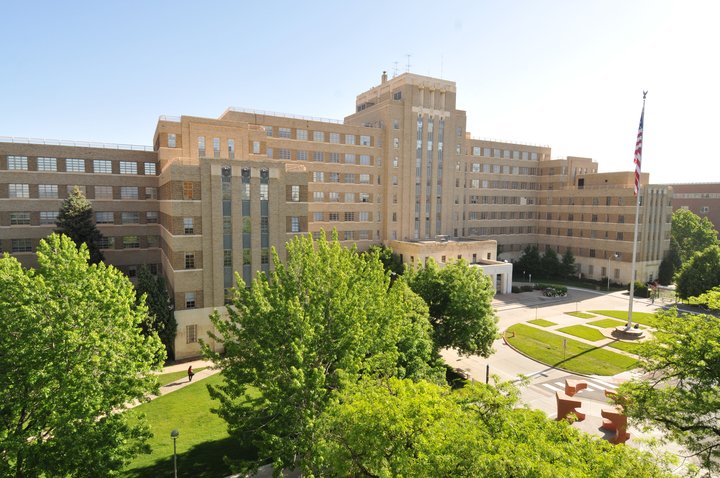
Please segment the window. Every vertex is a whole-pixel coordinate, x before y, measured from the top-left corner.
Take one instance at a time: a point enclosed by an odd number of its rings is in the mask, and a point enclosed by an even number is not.
[[[295,216],[291,216],[291,232],[300,232],[300,224],[299,217]]]
[[[701,213],[706,213],[710,212],[710,207],[708,206],[702,206],[700,210]]]
[[[265,126],[266,136],[271,137],[273,136],[273,127],[271,126]]]
[[[113,224],[114,222],[113,212],[102,212],[96,211],[95,214],[95,220],[96,224]]]
[[[370,184],[370,175],[368,174],[360,174],[359,177],[360,184]]]
[[[308,159],[308,155],[307,151],[300,150],[302,151],[296,151],[296,159],[299,161],[305,161]]]
[[[351,154],[347,153],[344,156],[344,160],[345,164],[355,164],[356,162],[356,158],[355,154]]]
[[[194,227],[193,218],[191,217],[186,217],[184,218],[183,219],[183,224],[184,234],[193,234],[194,232]]]
[[[402,92],[400,91],[395,91],[397,92],[393,92],[393,100],[401,100],[402,96]]]
[[[114,249],[115,244],[114,237],[112,237],[102,236],[99,241],[98,246],[101,249]]]
[[[269,147],[267,148],[266,149],[266,156],[269,158],[273,158],[273,149]]]
[[[29,198],[29,184],[14,184],[10,183],[9,186],[9,198]]]
[[[138,193],[138,187],[130,186],[125,186],[120,188],[120,195],[121,199],[137,199],[139,198]]]
[[[356,182],[356,175],[353,173],[346,173],[344,176],[344,182],[350,184],[355,184]],[[331,173],[331,179],[333,174],[339,174],[337,173]]]
[[[128,236],[123,236],[123,248],[128,249],[139,248],[140,246],[139,237],[135,235],[132,235]]]
[[[145,187],[145,199],[157,199],[157,188],[155,187]]]
[[[329,139],[330,143],[340,143],[340,134],[338,133],[330,133],[329,135]]]
[[[313,197],[314,201],[318,202],[319,201],[323,201],[324,199],[324,192],[322,191],[314,191],[313,193]]]
[[[313,221],[322,221],[324,220],[324,216],[323,212],[314,212],[313,215]]]
[[[66,165],[66,172],[85,172],[85,160],[81,159],[71,158],[65,159]]]
[[[340,179],[339,173],[335,172],[330,172],[328,176],[328,182],[339,182],[339,177]]]
[[[252,153],[255,154],[260,154],[260,142],[256,141],[253,141]]]
[[[30,225],[30,212],[10,212],[10,225]]]
[[[40,184],[38,187],[38,198],[58,198],[58,185],[49,185]]]
[[[28,170],[28,160],[26,156],[8,156],[8,170]]]
[[[121,223],[124,224],[136,224],[140,222],[139,219],[139,213],[137,212],[122,212],[121,215]]]
[[[283,148],[279,150],[279,159],[283,159],[287,160],[291,159],[291,151],[288,149]]]
[[[126,174],[137,175],[137,163],[135,162],[120,161],[120,174]]]
[[[213,157],[217,159],[218,158],[220,157],[220,138],[213,138]]]
[[[301,140],[305,140],[305,142],[308,138],[308,131],[303,129],[297,129],[296,132],[296,139]]]
[[[344,240],[353,240],[353,231],[344,231],[343,237],[344,235]]]
[[[345,212],[344,215],[344,220],[347,221],[351,222],[355,220],[355,213],[353,212]]]
[[[360,138],[360,145],[365,146],[370,146],[371,144],[371,140],[369,135],[361,135]]]
[[[43,225],[51,224],[55,224],[58,216],[58,211],[41,211],[40,214],[40,224]]]
[[[344,202],[348,203],[352,203],[355,202],[355,193],[350,192],[346,192]]]
[[[112,162],[108,160],[93,160],[93,169],[94,173],[111,174],[112,172]]]
[[[355,135],[350,134],[346,134],[345,137],[345,144],[352,145],[356,144],[355,143]]]
[[[339,221],[339,213],[337,212],[330,212],[329,215],[329,221]]]
[[[146,214],[146,222],[149,223],[158,223],[159,215],[158,211],[147,211]]]
[[[33,250],[32,243],[31,239],[11,239],[11,252],[15,253],[26,252],[32,252]]]
[[[360,193],[359,194],[359,198],[360,202],[364,202],[365,203],[369,202],[369,193],[366,193],[362,192]]]
[[[313,141],[320,142],[324,142],[324,132],[320,131],[314,131],[313,134]]]
[[[95,195],[95,199],[113,199],[113,190],[112,186],[94,186]]]
[[[187,325],[186,328],[186,343],[197,343],[197,324]],[[185,307],[189,309],[195,307],[195,292],[185,292]]]
[[[262,248],[261,251],[261,264],[269,264],[269,249],[267,248]]]
[[[37,167],[38,171],[57,171],[57,162],[56,158],[44,157],[37,157]]]
[[[145,175],[156,175],[156,163],[146,162],[144,164],[144,171]]]
[[[184,263],[185,269],[194,269],[195,267],[195,256],[194,252],[185,252],[184,255]]]
[[[314,172],[313,173],[313,182],[323,182],[324,180],[324,173],[321,171],[316,171]]]
[[[199,136],[198,139],[198,156],[203,157],[205,156],[206,152],[205,141],[205,137],[203,136]]]
[[[223,250],[223,266],[226,267],[232,267],[232,250]]]
[[[300,200],[300,186],[298,185],[292,185],[291,188],[291,201],[294,202],[299,202]]]
[[[371,160],[370,155],[360,155],[360,160],[359,158],[360,165],[364,165],[367,166],[371,165]]]
[[[176,146],[176,134],[174,134],[170,133],[169,135],[168,133],[168,138],[167,143],[168,141],[168,147],[173,148],[177,147]]]
[[[399,147],[399,140],[396,136],[394,139],[393,137],[393,147],[396,149],[400,148]]]
[[[186,337],[187,343],[197,343],[197,325],[194,324],[186,326]],[[195,308],[196,304],[196,297],[195,292],[185,292],[185,305],[186,309],[190,309]]]
[[[185,181],[184,183],[183,181],[183,199],[186,200],[190,200],[194,199],[194,185],[193,183],[189,181]]]
[[[331,202],[339,202],[340,198],[340,193],[338,192],[329,192],[328,194],[330,203]]]
[[[329,152],[329,162],[332,163],[339,163],[340,159],[340,154],[331,152],[330,154]]]
[[[322,162],[324,161],[324,157],[323,152],[322,152],[317,151],[313,152],[313,160],[318,162]]]
[[[362,222],[366,222],[370,220],[369,217],[369,212],[365,211],[362,211],[358,213],[358,220]]]
[[[260,184],[260,200],[268,200],[269,198],[269,185],[267,184]]]
[[[281,127],[279,129],[279,134],[278,136],[282,138],[291,138],[291,128]]]

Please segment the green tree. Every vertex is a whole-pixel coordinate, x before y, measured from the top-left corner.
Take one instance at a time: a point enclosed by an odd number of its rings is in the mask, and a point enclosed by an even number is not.
[[[0,261],[0,384],[0,476],[28,477],[32,476],[69,477],[113,476],[131,458],[141,451],[146,451],[145,441],[150,434],[143,421],[130,420],[124,413],[115,413],[127,403],[144,397],[146,393],[157,390],[157,377],[150,371],[159,366],[157,358],[162,356],[162,345],[156,336],[143,336],[139,327],[147,315],[146,306],[135,304],[135,290],[126,276],[116,269],[103,264],[89,265],[87,248],[83,245],[78,250],[70,238],[54,234],[40,242],[37,252],[38,270],[24,269],[16,259],[6,254]]]
[[[542,277],[554,278],[561,275],[561,263],[556,251],[548,246],[545,251],[541,259]]]
[[[425,300],[430,310],[430,318],[434,333],[433,337],[437,348],[451,347],[457,349],[459,353],[468,355],[475,354],[487,357],[492,353],[492,344],[498,336],[497,319],[491,305],[495,292],[490,280],[479,267],[471,266],[464,260],[453,261],[441,268],[430,258],[425,265],[415,269],[408,269],[404,275],[413,291]]]
[[[336,236],[329,242],[324,235],[316,242],[310,236],[296,237],[287,244],[287,261],[283,264],[274,252],[274,269],[269,279],[262,273],[257,276],[249,289],[239,286],[225,320],[215,314],[212,319],[219,333],[217,340],[224,345],[225,355],[214,354],[205,347],[205,353],[223,369],[225,384],[211,390],[211,395],[221,402],[217,413],[228,422],[229,432],[241,442],[254,445],[259,451],[258,462],[236,464],[249,470],[268,459],[278,468],[306,467],[315,436],[316,421],[333,393],[365,375],[373,376],[426,377],[439,382],[444,378],[444,370],[436,364],[426,305],[408,289],[401,277],[390,286],[389,276],[375,254],[361,255],[340,245]]]
[[[570,249],[568,247],[562,257],[561,266],[561,276],[566,277],[574,277],[576,273],[577,268],[576,267],[575,258]]]
[[[524,249],[523,255],[519,258],[514,267],[514,270],[519,274],[530,276],[540,277],[542,274],[541,257],[537,246],[529,246]]]
[[[701,218],[692,212],[686,209],[678,209],[672,214],[671,233],[671,247],[679,260],[679,264],[684,264],[690,260],[696,253],[702,251],[710,246],[718,244],[718,235],[712,222],[706,217]]]
[[[93,219],[93,211],[90,203],[79,188],[75,186],[69,195],[63,202],[56,222],[57,228],[56,232],[67,235],[79,246],[84,243],[88,249],[90,262],[94,264],[104,261],[104,257],[100,249],[100,243],[103,236],[97,228]]]
[[[385,269],[393,275],[402,275],[404,271],[404,267],[399,255],[394,253],[392,249],[383,245],[372,245],[366,253],[377,253],[379,258]]]
[[[625,383],[618,390],[628,415],[637,422],[660,427],[666,431],[668,438],[678,441],[699,458],[704,468],[714,477],[720,470],[720,423],[718,416],[720,405],[720,319],[711,315],[697,314],[678,315],[676,309],[659,314],[653,339],[642,344],[636,352],[640,358],[641,377]],[[712,305],[720,303],[720,288],[709,294]]]
[[[663,285],[668,285],[672,283],[675,272],[675,265],[674,254],[672,250],[669,250],[666,254],[659,266],[658,275],[658,281]]]
[[[720,246],[714,245],[696,254],[683,264],[682,268],[678,272],[676,278],[677,292],[680,297],[684,299],[700,295],[716,286],[720,286]]]
[[[508,383],[495,386],[473,383],[457,391],[430,383],[391,379],[385,382],[365,381],[339,392],[320,418],[315,448],[313,468],[314,476],[335,477],[357,476],[378,477],[406,476],[411,477],[449,476],[458,477],[548,477],[566,476],[594,478],[600,476],[631,476],[635,478],[670,477],[670,472],[648,454],[632,448],[613,445],[572,428],[569,424],[548,419],[544,413],[517,407],[518,390]]]
[[[164,278],[160,276],[153,276],[147,266],[142,266],[138,272],[137,287],[137,298],[140,302],[144,293],[146,297],[145,302],[148,307],[149,314],[148,319],[143,325],[143,331],[148,335],[155,333],[159,336],[164,346],[168,360],[174,360],[174,345],[177,329],[177,323],[173,311],[174,308],[166,287]]]

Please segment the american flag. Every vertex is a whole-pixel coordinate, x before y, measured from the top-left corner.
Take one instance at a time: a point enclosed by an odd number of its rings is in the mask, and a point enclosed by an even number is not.
[[[640,121],[639,126],[634,157],[635,170],[634,179],[634,195],[637,196],[639,189],[641,166],[642,153],[643,135],[644,111],[644,101]],[[643,101],[645,98],[646,92],[644,92]]]

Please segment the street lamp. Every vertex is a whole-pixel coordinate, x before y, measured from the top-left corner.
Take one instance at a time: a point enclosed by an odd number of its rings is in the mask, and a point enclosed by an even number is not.
[[[173,429],[170,434],[170,435],[173,440],[173,451],[174,473],[174,477],[177,478],[177,465],[176,444],[176,439],[177,439],[179,435],[179,431],[177,429]]]
[[[607,278],[607,289],[609,292],[610,288],[610,259],[616,259],[619,257],[619,253],[614,253],[614,255],[612,256],[608,256]]]

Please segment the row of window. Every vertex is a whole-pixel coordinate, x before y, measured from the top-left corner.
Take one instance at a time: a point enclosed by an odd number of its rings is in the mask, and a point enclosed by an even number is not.
[[[338,212],[313,212],[313,221],[320,222],[328,221],[333,222],[340,221],[342,217],[344,222],[367,222],[371,221],[371,213],[366,211],[362,211],[358,212],[346,212],[342,213]]]
[[[466,188],[479,189],[481,188],[486,189],[498,189],[531,190],[535,190],[540,189],[541,186],[534,182],[514,181],[502,181],[490,180],[472,179],[466,183]],[[459,180],[460,179],[456,180],[456,186]]]
[[[313,151],[309,152],[305,150],[293,150],[285,148],[281,148],[274,150],[268,147],[266,150],[266,156],[271,159],[276,159],[306,161],[311,157],[313,161],[317,162],[340,163],[356,165],[369,166],[373,165],[372,156],[364,154],[357,155],[353,153],[345,153]],[[256,149],[254,145],[253,154],[260,154],[259,142]],[[376,158],[375,164],[379,166],[381,162],[380,158]]]
[[[472,163],[469,172],[476,173],[489,173],[502,174],[525,175],[530,175],[534,176],[537,175],[538,168],[532,167],[524,167],[483,163]]]
[[[100,241],[99,246],[102,249],[115,249],[117,244],[122,246],[121,249],[136,249],[141,247],[141,236],[135,235],[125,235],[127,236],[111,237],[103,236]],[[11,239],[11,253],[34,252],[34,248],[38,240],[24,238],[22,239]],[[159,247],[159,236],[144,236],[146,239],[147,247],[152,248]]]
[[[340,240],[350,241],[355,240],[368,240],[372,239],[372,230],[359,230],[357,231],[338,231],[338,235]],[[312,233],[313,238],[316,240],[320,239],[322,232],[320,231],[316,231]],[[376,237],[379,238],[379,231],[376,231]]]
[[[368,193],[361,192],[357,194],[353,192],[347,192],[343,193],[337,192],[327,192],[327,200],[330,202],[340,202],[341,193],[345,203],[353,203],[357,202],[366,203],[370,203],[370,194]],[[313,191],[313,200],[316,202],[322,202],[326,200],[326,193],[323,191]]]
[[[332,132],[328,133],[321,131],[312,131],[312,141],[317,142],[324,142],[327,134],[328,143],[341,144],[341,139],[344,139],[343,144],[352,145],[371,146],[371,136],[367,135],[344,134]],[[290,139],[294,136],[296,140],[308,141],[309,135],[308,130],[302,129],[295,129],[295,133],[293,136],[293,129],[285,127],[279,127],[275,130],[273,126],[265,126],[266,136],[271,137],[287,138]],[[273,134],[276,130],[278,134]]]
[[[472,146],[472,156],[481,156],[495,158],[522,160],[528,160],[537,161],[539,156],[537,152],[533,152],[512,150],[474,146]]]
[[[144,193],[144,199],[157,199],[157,187],[152,187],[123,186],[119,188],[119,199],[141,199],[140,192]],[[23,183],[9,183],[9,198],[30,198],[30,185]],[[59,186],[54,184],[38,184],[38,190],[37,197],[45,199],[59,199]],[[115,199],[113,191],[113,186],[94,186],[94,199]],[[70,193],[74,187],[78,187],[85,195],[87,191],[87,186],[66,185],[67,192]]]
[[[51,157],[37,157],[37,171],[41,171],[58,172],[57,158]],[[28,156],[8,156],[8,170],[29,170]],[[86,172],[86,159],[68,158],[65,161],[65,172]],[[102,173],[111,174],[113,161],[109,160],[92,160],[93,168],[93,173]],[[138,175],[138,163],[131,161],[119,161],[119,166],[118,170],[120,174]],[[144,175],[156,175],[156,164],[151,162],[143,162]]]
[[[313,182],[322,183],[320,182],[340,183],[341,173],[335,172],[314,171],[313,174]],[[343,173],[343,183],[354,184],[371,184],[371,175],[363,173],[362,174],[348,173]]]

